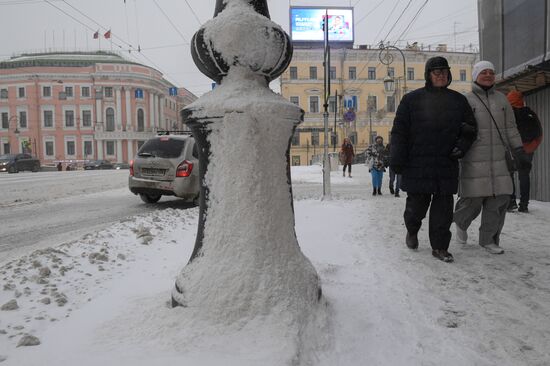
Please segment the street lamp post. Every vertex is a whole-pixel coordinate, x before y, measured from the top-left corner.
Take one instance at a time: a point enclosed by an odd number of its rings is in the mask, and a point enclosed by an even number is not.
[[[390,45],[385,45],[381,42],[379,46],[380,50],[379,55],[379,59],[382,63],[388,67],[393,61],[393,55],[391,54],[391,50],[395,50],[399,52],[403,59],[403,95],[405,95],[407,91],[407,87],[406,82],[407,78],[406,71],[406,59],[404,54],[400,48]],[[393,83],[395,82],[393,77],[392,77],[388,74],[384,80],[385,90],[391,89],[393,92]]]
[[[310,164],[309,161],[310,163],[309,156],[309,145],[310,147],[309,139],[307,139],[306,142],[306,159],[308,167]]]

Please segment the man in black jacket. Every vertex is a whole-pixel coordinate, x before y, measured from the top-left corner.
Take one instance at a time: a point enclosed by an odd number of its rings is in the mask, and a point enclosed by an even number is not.
[[[458,92],[448,89],[452,79],[450,68],[446,59],[442,57],[432,57],[425,63],[425,86],[407,94],[403,97],[396,113],[391,134],[391,167],[398,174],[402,174],[401,189],[407,192],[406,206],[403,218],[407,229],[406,244],[410,249],[417,249],[419,245],[417,235],[429,207],[429,237],[433,256],[445,262],[453,262],[453,257],[448,251],[451,235],[450,228],[453,218],[453,194],[457,193],[459,168],[458,159],[462,158],[477,137],[477,125],[471,108],[466,98]]]

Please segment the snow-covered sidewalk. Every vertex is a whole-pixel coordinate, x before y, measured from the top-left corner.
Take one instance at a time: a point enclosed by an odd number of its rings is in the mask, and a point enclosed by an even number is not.
[[[206,336],[182,318],[182,309],[169,309],[170,292],[177,274],[186,263],[193,247],[199,209],[157,211],[115,224],[110,228],[64,244],[52,243],[52,247],[1,265],[0,314],[0,362],[4,365],[148,365],[169,364],[192,365],[265,365],[300,364],[323,365],[549,365],[550,360],[550,245],[547,238],[550,233],[550,203],[531,202],[529,214],[509,213],[502,236],[503,255],[490,255],[477,245],[477,221],[469,229],[470,241],[467,245],[452,243],[450,249],[457,262],[448,265],[431,257],[425,225],[420,234],[420,250],[414,253],[405,247],[402,215],[405,197],[370,196],[370,176],[363,166],[353,166],[354,178],[342,178],[340,172],[332,172],[333,199],[323,201],[301,191],[299,186],[320,185],[322,180],[319,166],[292,168],[295,197],[296,231],[301,248],[318,270],[331,317],[328,327],[322,328],[304,344],[300,361],[293,361],[283,354],[288,345],[281,341],[268,347],[255,340],[255,334],[269,335],[271,329],[265,329],[260,321],[228,336],[221,329]],[[41,341],[37,346],[16,346],[24,339]]]

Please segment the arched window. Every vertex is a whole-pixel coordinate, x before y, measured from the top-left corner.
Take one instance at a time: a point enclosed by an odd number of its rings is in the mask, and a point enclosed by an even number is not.
[[[137,112],[137,130],[138,132],[142,132],[146,129],[145,128],[144,111],[140,108]]]
[[[113,108],[107,108],[106,111],[106,131],[115,131],[115,113]]]

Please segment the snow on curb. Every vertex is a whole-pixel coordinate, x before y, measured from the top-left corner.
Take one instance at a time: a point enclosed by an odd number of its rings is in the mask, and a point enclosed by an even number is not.
[[[136,258],[147,255],[151,248],[163,245],[176,245],[176,239],[167,240],[173,232],[181,232],[190,227],[194,230],[198,213],[198,208],[185,210],[168,209],[150,214],[131,217],[125,221],[114,224],[109,228],[93,234],[86,235],[79,240],[53,247],[37,250],[28,255],[4,264],[0,269],[1,287],[0,296],[0,362],[7,357],[2,355],[11,348],[39,344],[40,334],[48,327],[48,323],[70,316],[73,311],[105,292],[103,284],[115,276],[120,277],[129,269]]]

